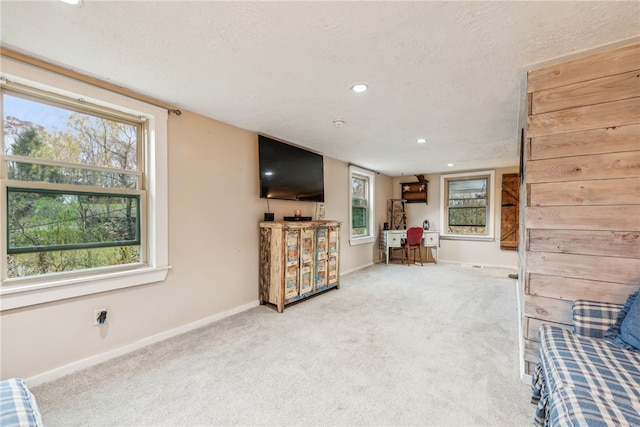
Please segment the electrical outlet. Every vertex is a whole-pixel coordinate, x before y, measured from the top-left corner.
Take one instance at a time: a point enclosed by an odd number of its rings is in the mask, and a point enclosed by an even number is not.
[[[98,318],[99,318],[101,313],[103,312],[107,313],[107,309],[105,308],[94,309],[94,326],[99,326],[102,324],[98,322]],[[105,316],[105,321],[106,323],[106,314]],[[103,325],[104,323],[104,322],[102,323]]]

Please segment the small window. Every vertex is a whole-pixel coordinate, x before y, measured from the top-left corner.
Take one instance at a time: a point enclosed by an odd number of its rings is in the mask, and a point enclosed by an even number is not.
[[[441,176],[442,212],[442,223],[444,224],[443,237],[451,237],[475,239],[493,239],[493,233],[493,201],[492,183],[494,175],[493,171],[447,175]]]
[[[350,168],[350,204],[351,208],[350,213],[350,243],[353,245],[373,242],[375,238],[374,233],[373,199],[374,189],[374,173],[352,166]]]
[[[354,174],[352,178],[352,236],[356,237],[365,236],[368,234],[368,228],[367,224],[368,220],[368,187],[369,185],[367,177],[359,176]]]

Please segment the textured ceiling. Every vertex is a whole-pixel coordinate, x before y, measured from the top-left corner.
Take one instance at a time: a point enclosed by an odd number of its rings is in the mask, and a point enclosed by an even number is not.
[[[322,154],[394,176],[517,165],[524,71],[535,64],[627,39],[636,39],[640,31],[640,2],[482,2],[293,2],[133,1],[121,2],[86,0],[81,8],[55,1],[0,1],[2,44],[8,48],[94,76],[200,114],[311,149]],[[356,82],[368,83],[370,90],[358,95],[348,89]],[[346,122],[339,128],[332,125],[336,118]],[[415,144],[419,137],[427,138],[427,144]]]

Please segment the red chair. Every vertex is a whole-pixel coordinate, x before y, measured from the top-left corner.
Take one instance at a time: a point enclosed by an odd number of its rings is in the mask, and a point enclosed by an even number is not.
[[[406,236],[407,236],[402,245],[402,263],[404,263],[404,258],[406,253],[408,263],[408,267],[410,264],[410,260],[409,251],[413,251],[413,262],[416,263],[416,258],[415,251],[418,250],[419,260],[422,266],[423,266],[421,255],[421,247],[423,231],[422,227],[412,227],[407,230]]]

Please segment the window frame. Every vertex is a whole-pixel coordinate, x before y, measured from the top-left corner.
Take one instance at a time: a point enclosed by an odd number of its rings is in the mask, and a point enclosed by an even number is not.
[[[141,252],[146,253],[146,262],[121,266],[103,267],[73,272],[57,273],[21,278],[6,278],[6,266],[3,270],[0,285],[0,311],[145,284],[164,281],[170,268],[168,261],[168,182],[167,159],[167,128],[168,110],[76,80],[8,58],[3,57],[3,68],[1,74],[2,85],[10,89],[13,84],[77,101],[80,107],[87,102],[106,109],[142,118],[147,122],[145,145],[141,150],[145,165],[143,178],[146,195],[141,198],[141,209],[146,212],[146,221],[141,228]],[[7,253],[6,204],[7,186],[16,187],[16,181],[7,182],[5,161],[0,163],[0,194],[0,235],[1,245],[0,254],[5,260]]]
[[[349,165],[349,200],[348,204],[349,208],[349,242],[351,246],[372,243],[375,241],[375,201],[374,197],[375,193],[375,173],[371,171],[353,165]],[[367,227],[367,234],[360,236],[353,236],[353,230],[352,226],[353,216],[353,177],[363,178],[367,180],[367,205],[366,209]]]
[[[440,176],[440,222],[442,225],[442,230],[439,235],[444,239],[461,240],[484,241],[493,241],[495,238],[495,229],[494,225],[495,209],[494,203],[495,199],[494,183],[495,183],[495,170],[486,170],[480,171],[451,174],[444,174]],[[487,215],[486,233],[480,234],[467,234],[453,233],[449,232],[449,217],[448,213],[449,209],[449,201],[448,182],[453,181],[463,181],[477,179],[484,179],[487,178],[487,199],[486,203]]]
[[[140,190],[128,191],[109,189],[99,192],[92,190],[79,190],[66,185],[57,186],[29,185],[34,183],[31,181],[23,181],[15,182],[7,182],[7,200],[10,193],[30,193],[51,194],[85,196],[114,197],[120,197],[128,199],[136,200],[135,213],[136,211],[135,238],[133,239],[116,240],[97,242],[62,243],[36,246],[16,246],[12,248],[10,242],[10,233],[7,233],[6,250],[7,255],[39,252],[73,250],[84,249],[95,249],[124,246],[141,246],[141,261],[144,261],[145,257],[142,248],[142,236],[141,229],[143,228],[142,219],[146,219],[146,213],[143,208],[141,203],[144,198],[144,192]],[[16,185],[23,182],[28,185]],[[6,214],[4,220],[8,219]]]

